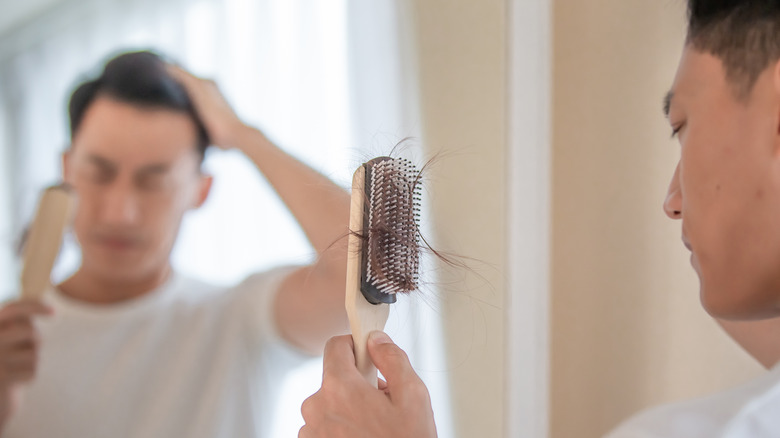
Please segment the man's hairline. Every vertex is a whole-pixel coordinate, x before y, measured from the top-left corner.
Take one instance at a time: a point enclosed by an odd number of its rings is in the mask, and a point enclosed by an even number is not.
[[[133,101],[129,99],[125,99],[109,91],[99,90],[87,104],[83,110],[79,126],[71,134],[70,142],[66,149],[66,152],[74,148],[77,131],[81,129],[87,112],[98,100],[108,100],[113,102],[127,105],[143,111],[167,111],[187,116],[189,120],[193,123],[193,128],[195,132],[195,141],[192,147],[198,158],[198,169],[202,172],[202,165],[205,160],[206,149],[208,145],[202,151],[199,145],[199,133],[198,125],[199,121],[196,116],[183,109],[170,107],[166,105],[144,102]]]
[[[767,67],[755,78],[746,84],[743,80],[731,77],[725,64],[723,57],[711,51],[697,47],[690,37],[688,37],[684,47],[695,51],[702,54],[708,54],[714,57],[720,61],[725,75],[725,81],[731,90],[732,94],[736,101],[743,104],[747,104],[760,76],[768,69],[773,68],[780,60],[780,56],[768,62]],[[668,119],[675,92],[674,88],[670,88],[663,99],[663,110],[664,116]]]

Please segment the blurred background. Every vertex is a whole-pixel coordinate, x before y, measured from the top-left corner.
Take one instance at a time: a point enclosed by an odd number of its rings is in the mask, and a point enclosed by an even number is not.
[[[426,187],[424,226],[435,247],[474,259],[469,270],[425,268],[430,287],[394,308],[388,331],[411,353],[415,366],[430,386],[440,437],[599,437],[637,410],[656,404],[701,395],[744,381],[762,371],[699,307],[698,282],[680,240],[680,224],[667,219],[660,208],[679,152],[661,111],[661,100],[671,84],[684,38],[684,1],[651,2],[548,0],[403,0],[396,1],[302,0],[41,0],[22,2],[0,0],[0,285],[7,298],[14,294],[19,265],[13,247],[35,204],[39,189],[59,179],[59,154],[68,145],[65,105],[70,88],[114,51],[135,48],[158,48],[200,75],[214,78],[243,119],[267,131],[283,148],[346,186],[355,167],[366,158],[387,153],[398,140],[413,135],[416,144],[405,151],[419,162],[440,153]],[[173,257],[177,268],[216,283],[231,283],[256,270],[276,264],[307,262],[312,254],[292,220],[242,156],[212,152],[206,167],[216,175],[216,189],[205,208],[188,216]],[[318,362],[291,373],[274,437],[297,435],[300,402],[319,386]],[[56,275],[63,276],[79,262],[71,241],[60,261]]]

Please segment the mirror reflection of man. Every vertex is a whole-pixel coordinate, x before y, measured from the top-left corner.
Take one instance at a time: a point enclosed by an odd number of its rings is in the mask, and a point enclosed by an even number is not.
[[[608,438],[713,438],[780,437],[780,252],[780,2],[761,0],[688,0],[688,36],[665,109],[673,133],[679,140],[681,153],[663,208],[670,218],[681,221],[682,237],[700,281],[700,298],[703,306],[746,350],[771,371],[754,380],[736,388],[696,400],[659,407],[636,416],[617,428]],[[328,436],[390,438],[437,436],[426,387],[412,369],[404,353],[383,333],[374,331],[367,346],[372,359],[387,380],[378,391],[360,379],[354,365],[351,336],[334,337],[327,345],[324,358],[325,371],[321,390],[304,403],[302,410],[306,424],[300,431],[299,438]]]
[[[199,79],[148,52],[123,53],[108,63],[100,77],[77,87],[69,103],[72,143],[63,156],[63,176],[79,196],[73,228],[82,252],[82,263],[72,276],[45,294],[41,301],[14,301],[0,309],[0,419],[4,436],[71,437],[258,437],[268,430],[276,384],[285,370],[307,355],[320,354],[328,337],[348,331],[344,305],[346,245],[335,242],[347,233],[349,195],[329,180],[282,151],[257,130],[242,123],[212,82]],[[184,213],[203,204],[209,193],[213,178],[202,172],[201,165],[207,145],[242,151],[266,178],[298,222],[319,256],[311,266],[278,268],[255,274],[233,287],[219,289],[173,272],[169,259]]]

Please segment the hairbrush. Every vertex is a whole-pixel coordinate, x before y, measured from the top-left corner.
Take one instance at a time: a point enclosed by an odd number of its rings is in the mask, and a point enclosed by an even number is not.
[[[419,219],[420,203],[419,172],[409,160],[399,158],[379,157],[362,164],[354,173],[352,186],[347,274],[346,306],[353,338],[357,368],[369,383],[377,386],[377,372],[367,353],[367,340],[369,332],[383,329],[389,314],[389,304],[396,302],[396,294],[410,292],[417,289],[419,277]]]
[[[70,221],[74,208],[74,196],[68,186],[63,184],[46,188],[41,195],[35,217],[27,233],[23,250],[23,264],[21,276],[21,295],[23,299],[39,299],[51,283],[51,272],[60,249],[65,229]]]

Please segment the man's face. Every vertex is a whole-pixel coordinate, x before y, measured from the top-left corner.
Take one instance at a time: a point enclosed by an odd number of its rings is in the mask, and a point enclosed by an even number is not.
[[[199,206],[206,198],[211,180],[199,172],[199,158],[196,148],[196,127],[188,115],[170,110],[145,108],[99,96],[88,108],[74,137],[72,146],[64,157],[64,179],[73,186],[79,198],[74,228],[82,250],[82,269],[107,281],[139,281],[168,267],[168,259],[184,213],[189,209]]]
[[[780,315],[780,141],[778,137],[780,110],[778,103],[778,71],[774,65],[762,73],[747,99],[737,99],[732,85],[726,81],[725,71],[719,59],[687,46],[684,51],[671,92],[669,120],[673,130],[678,130],[681,156],[670,185],[664,208],[670,217],[682,219],[682,236],[692,253],[692,263],[700,279],[702,304],[712,316],[728,319],[753,319]]]

